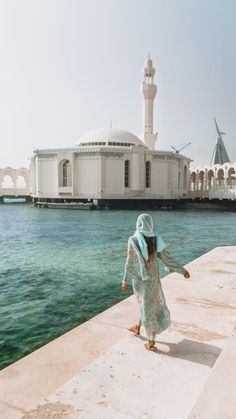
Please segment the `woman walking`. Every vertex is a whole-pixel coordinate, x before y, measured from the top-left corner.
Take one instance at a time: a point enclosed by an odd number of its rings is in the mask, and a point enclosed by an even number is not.
[[[170,314],[167,307],[161,284],[158,263],[159,258],[171,271],[175,271],[183,274],[186,279],[190,278],[190,274],[181,265],[177,263],[167,250],[165,245],[160,236],[155,234],[154,230],[152,217],[148,214],[141,214],[137,220],[135,234],[128,239],[128,251],[126,260],[124,277],[122,283],[122,291],[127,292],[127,281],[132,280],[134,294],[136,295],[140,310],[140,319],[139,323],[134,325],[129,328],[134,334],[139,335],[141,326],[143,326],[149,341],[145,345],[146,349],[155,350],[155,337],[170,326]]]

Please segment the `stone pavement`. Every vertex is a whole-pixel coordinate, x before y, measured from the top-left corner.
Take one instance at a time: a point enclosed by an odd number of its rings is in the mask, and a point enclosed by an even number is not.
[[[236,247],[224,247],[215,249],[190,263],[186,266],[191,274],[191,279],[187,281],[179,274],[173,273],[163,279],[163,286],[166,298],[172,317],[172,327],[158,337],[156,353],[144,349],[145,336],[135,337],[128,332],[127,327],[138,319],[137,305],[133,296],[116,305],[10,366],[0,372],[0,419],[50,419],[105,418],[120,419],[124,418],[155,419],[185,419],[189,418],[206,419],[218,419],[211,410],[203,417],[204,403],[217,399],[224,387],[227,401],[231,399],[232,383],[236,389],[236,377],[231,373],[230,380],[231,386],[224,385],[229,377],[230,362],[235,352],[236,339],[232,337],[236,321]],[[226,405],[221,412],[220,419],[236,419],[230,416],[236,407]],[[219,369],[221,373],[221,388],[213,383],[218,383]]]

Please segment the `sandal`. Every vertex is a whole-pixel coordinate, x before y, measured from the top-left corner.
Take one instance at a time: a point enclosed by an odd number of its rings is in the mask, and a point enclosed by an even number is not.
[[[145,345],[144,345],[147,350],[155,351],[157,349],[154,343],[151,347],[149,343],[145,343]]]
[[[130,326],[128,329],[130,332],[135,333],[133,334],[137,336],[140,335],[140,326],[136,325],[134,326]]]

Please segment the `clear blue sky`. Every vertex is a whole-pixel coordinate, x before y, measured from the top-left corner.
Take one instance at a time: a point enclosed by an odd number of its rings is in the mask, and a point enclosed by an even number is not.
[[[8,166],[16,167],[27,166],[34,148],[71,146],[88,130],[108,126],[111,119],[114,127],[120,127],[139,135],[142,131],[142,101],[140,93],[141,73],[144,62],[149,52],[156,68],[157,97],[155,103],[155,130],[159,132],[158,148],[168,150],[172,144],[177,148],[190,140],[192,144],[184,152],[195,161],[193,165],[210,163],[216,137],[213,121],[215,115],[221,130],[228,132],[224,139],[226,148],[232,161],[236,160],[236,1],[232,0],[59,0],[0,0],[0,142],[0,168]]]

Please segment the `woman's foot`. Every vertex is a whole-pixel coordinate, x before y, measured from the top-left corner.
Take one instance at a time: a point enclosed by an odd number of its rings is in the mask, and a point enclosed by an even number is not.
[[[136,325],[131,326],[127,329],[136,335],[140,335],[140,326],[136,324]]]
[[[154,350],[156,349],[155,342],[156,341],[149,341],[144,345],[147,350],[155,351]]]

